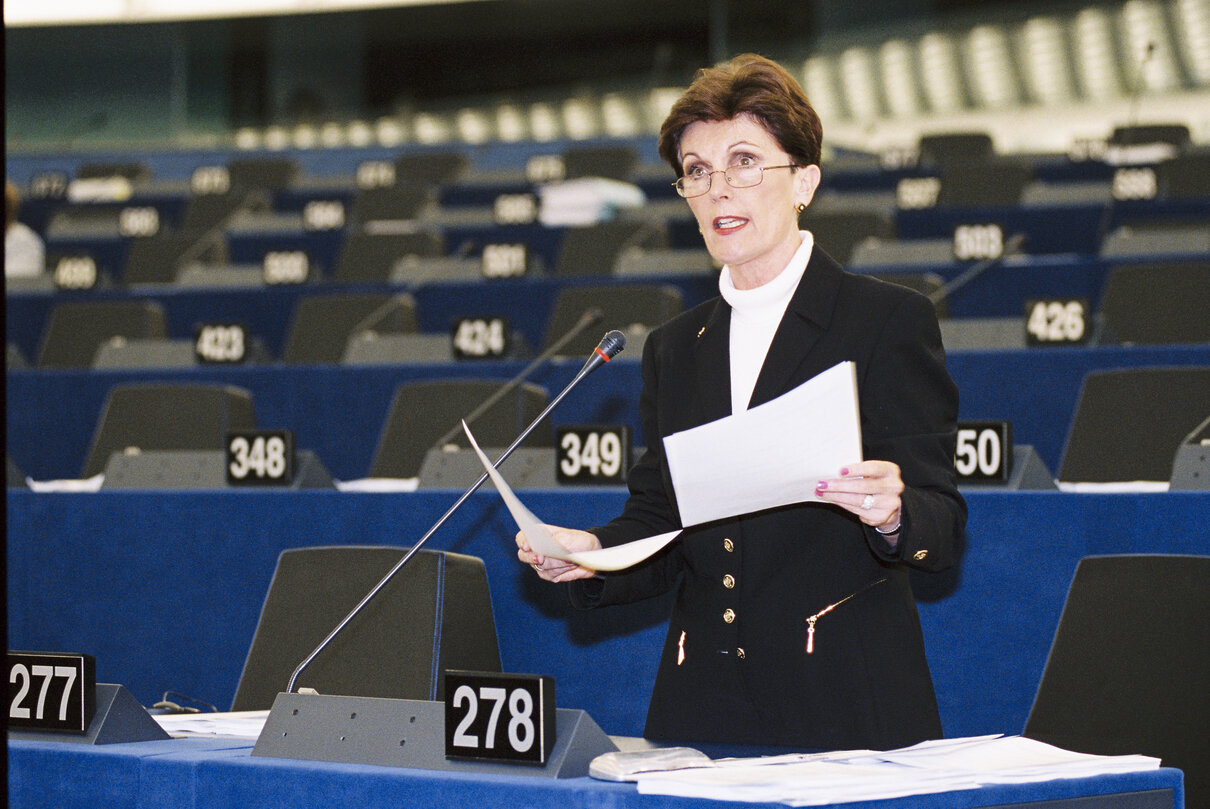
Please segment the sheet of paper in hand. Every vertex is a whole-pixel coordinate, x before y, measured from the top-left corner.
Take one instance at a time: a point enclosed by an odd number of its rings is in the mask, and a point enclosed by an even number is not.
[[[480,448],[464,420],[462,425],[471,445],[497,489],[518,527],[524,534],[532,549],[543,556],[573,563],[597,571],[616,571],[635,565],[658,551],[680,534],[679,530],[604,549],[579,552],[569,552],[553,538],[546,525],[523,505]]]
[[[863,460],[862,455],[855,366],[852,362],[841,362],[773,400],[737,414],[667,436],[663,442],[670,469],[683,527],[795,503],[821,501],[814,493],[819,479],[837,477],[842,466]]]

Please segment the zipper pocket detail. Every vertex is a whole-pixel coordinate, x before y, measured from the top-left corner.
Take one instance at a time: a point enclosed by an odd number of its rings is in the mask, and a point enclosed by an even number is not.
[[[817,620],[844,603],[878,585],[887,581],[885,577],[868,584],[860,589],[841,599],[827,606],[818,612],[806,618],[807,634],[805,652],[812,655],[814,648],[814,638]]]

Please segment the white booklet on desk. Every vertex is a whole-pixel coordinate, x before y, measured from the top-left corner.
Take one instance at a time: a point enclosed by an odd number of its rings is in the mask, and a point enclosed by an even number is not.
[[[674,485],[682,525],[686,527],[774,507],[820,500],[814,493],[818,480],[837,477],[842,466],[862,461],[862,455],[855,366],[852,362],[841,362],[773,400],[743,412],[665,437],[663,442]]]

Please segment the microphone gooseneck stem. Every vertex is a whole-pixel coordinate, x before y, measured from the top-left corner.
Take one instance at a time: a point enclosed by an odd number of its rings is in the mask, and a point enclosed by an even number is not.
[[[929,300],[935,304],[945,300],[952,294],[973,280],[986,271],[1000,264],[1004,259],[1018,251],[1026,239],[1023,234],[1016,234],[1007,240],[1000,255],[984,259],[975,263],[959,275],[928,294]]]
[[[287,685],[286,692],[292,693],[299,675],[389,582],[480,486],[488,479],[489,475],[485,472],[458,499],[336,626],[312,652],[294,670]],[[610,358],[598,348],[567,386],[560,392],[502,453],[492,465],[496,469],[523,442],[536,427],[565,397],[579,382],[603,362],[608,362]]]
[[[599,309],[588,309],[573,327],[527,365],[522,371],[496,390],[470,413],[464,417],[431,446],[438,448],[443,446],[459,433],[461,420],[470,425],[480,416],[523,382],[534,370],[554,356],[569,342],[590,326],[602,320],[602,314]]]

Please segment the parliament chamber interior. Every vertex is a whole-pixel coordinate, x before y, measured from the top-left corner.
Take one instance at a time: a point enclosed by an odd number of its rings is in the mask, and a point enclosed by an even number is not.
[[[600,740],[640,738],[671,601],[666,598],[584,613],[517,561],[511,513],[486,477],[459,424],[463,417],[510,486],[543,523],[591,527],[612,518],[626,499],[626,470],[646,445],[638,415],[644,336],[662,322],[718,294],[718,269],[655,147],[659,123],[690,78],[465,101],[454,97],[376,117],[262,123],[186,137],[62,137],[32,128],[32,91],[13,90],[14,63],[43,32],[10,28],[5,174],[20,194],[19,220],[45,244],[41,271],[6,275],[7,633],[10,650],[91,655],[115,744],[70,745],[54,734],[9,732],[9,806],[673,806],[672,799],[586,778],[587,760],[568,765],[571,778],[537,778],[521,771],[292,754],[266,765],[247,738],[140,736],[143,709],[188,701],[205,712],[268,711],[298,665],[376,583],[388,585],[299,683],[325,694],[440,702],[443,668],[544,675],[557,685],[559,740],[569,761]],[[952,571],[911,574],[946,738],[1023,735],[1089,754],[1156,756],[1160,770],[899,798],[903,806],[998,806],[1046,800],[1058,806],[1210,807],[1210,407],[1210,1],[1130,0],[1124,3],[1001,4],[823,39],[821,47],[770,53],[797,76],[824,121],[822,184],[799,222],[847,270],[915,288],[933,302],[960,408],[955,466],[969,511],[963,557]],[[576,376],[605,332],[622,332],[626,348],[588,378]],[[693,805],[784,805],[723,797],[686,799]],[[424,548],[402,572],[392,566],[424,536]]]

